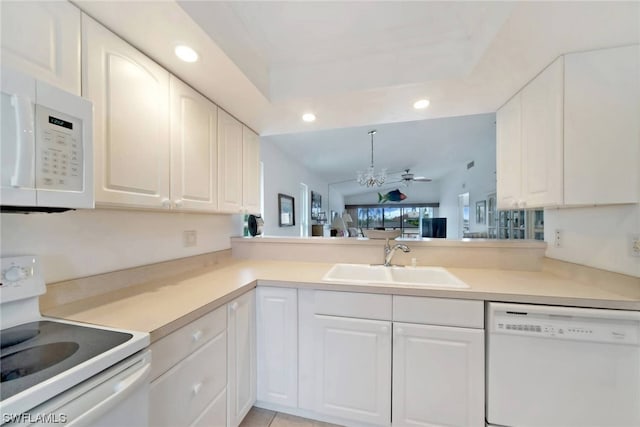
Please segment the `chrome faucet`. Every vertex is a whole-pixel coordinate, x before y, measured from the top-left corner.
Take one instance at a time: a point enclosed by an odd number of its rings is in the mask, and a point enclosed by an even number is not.
[[[384,262],[384,266],[388,267],[391,266],[391,261],[397,249],[401,249],[403,252],[408,253],[411,249],[407,246],[403,244],[395,244],[392,248],[389,243],[389,239],[387,237],[386,242],[384,249],[385,258]]]

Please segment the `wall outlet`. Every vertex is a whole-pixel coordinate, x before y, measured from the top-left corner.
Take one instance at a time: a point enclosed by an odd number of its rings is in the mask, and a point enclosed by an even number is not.
[[[640,234],[630,235],[630,246],[631,256],[636,257],[640,257]]]
[[[557,229],[556,228],[554,235],[555,233],[554,242],[554,246],[559,248],[560,247],[562,246],[562,234],[561,230]]]
[[[183,231],[183,247],[192,247],[197,245],[197,231],[195,230],[185,230],[187,231]]]

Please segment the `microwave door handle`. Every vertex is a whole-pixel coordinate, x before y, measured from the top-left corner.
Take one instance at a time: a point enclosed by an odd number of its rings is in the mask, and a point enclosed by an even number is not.
[[[35,145],[33,105],[28,97],[17,95],[12,95],[11,103],[16,112],[16,134],[17,146],[16,161],[11,181],[12,187],[33,187],[34,173],[34,155]]]

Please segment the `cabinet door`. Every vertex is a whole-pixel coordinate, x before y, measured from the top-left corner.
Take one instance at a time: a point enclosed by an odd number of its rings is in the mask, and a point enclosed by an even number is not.
[[[243,126],[243,206],[249,213],[260,214],[260,143],[259,136],[245,126]]]
[[[390,402],[391,380],[391,322],[382,321],[314,315],[315,391],[315,411],[321,413],[355,421],[379,425],[389,425],[391,412]]]
[[[484,331],[473,329],[394,323],[393,374],[393,426],[484,426]]]
[[[640,47],[636,45],[624,47],[565,55],[565,92],[564,111],[565,117],[564,138],[565,172],[565,203],[569,205],[636,203],[640,200],[639,168],[640,164]]]
[[[563,204],[563,59],[559,58],[544,70],[522,90],[522,116],[522,197],[523,203],[519,203],[520,208],[526,208],[550,206],[557,206]]]
[[[219,173],[218,184],[219,210],[226,212],[238,213],[242,211],[242,189],[243,183],[242,179],[243,175],[242,169],[243,165],[242,152],[243,145],[242,124],[224,111],[219,110],[218,115],[218,161]]]
[[[174,206],[179,209],[215,212],[217,204],[217,107],[207,99],[174,76],[170,78],[171,92],[171,195]]]
[[[497,205],[499,209],[512,209],[516,207],[521,197],[522,189],[521,184],[522,180],[521,135],[521,96],[519,92],[513,98],[497,111],[496,118],[497,158],[496,156],[497,176]]]
[[[46,1],[37,2],[23,1],[4,1],[0,4],[1,12],[1,32],[0,39],[2,51],[1,63],[26,73],[38,79],[77,95],[81,94],[81,77],[80,25],[81,15],[80,10],[68,2],[58,1],[54,2]]]
[[[168,113],[169,75],[165,70],[92,19],[83,14],[83,95],[94,102],[94,138],[96,197],[97,204],[143,207],[170,208],[169,191],[169,117]]]
[[[255,402],[256,398],[256,366],[255,291],[252,290],[228,304],[228,427],[237,427]]]
[[[297,390],[298,344],[297,335],[298,331],[297,304],[297,289],[268,287],[260,287],[256,289],[257,337],[257,400],[270,403],[297,408]]]

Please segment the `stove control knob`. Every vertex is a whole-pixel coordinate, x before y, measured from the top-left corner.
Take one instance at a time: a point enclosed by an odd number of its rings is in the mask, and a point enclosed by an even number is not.
[[[3,272],[3,279],[8,282],[17,282],[22,280],[27,277],[27,272],[22,268],[18,266],[12,266]]]

